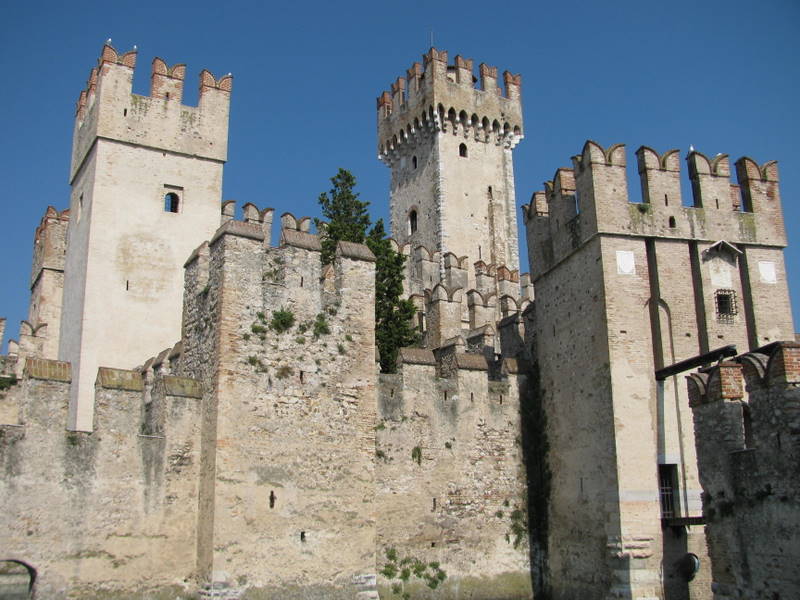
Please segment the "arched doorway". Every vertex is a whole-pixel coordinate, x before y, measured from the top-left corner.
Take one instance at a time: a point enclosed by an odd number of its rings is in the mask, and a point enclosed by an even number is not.
[[[0,597],[4,600],[27,600],[33,597],[33,593],[36,576],[36,570],[30,565],[22,561],[14,559],[0,559]]]

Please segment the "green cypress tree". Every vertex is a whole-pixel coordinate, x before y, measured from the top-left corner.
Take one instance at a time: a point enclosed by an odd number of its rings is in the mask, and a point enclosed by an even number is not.
[[[411,301],[402,299],[403,289],[403,267],[406,259],[404,255],[393,250],[384,230],[383,220],[379,219],[371,229],[366,239],[366,244],[376,257],[375,305],[376,341],[380,356],[381,371],[387,373],[395,372],[398,353],[400,348],[416,344],[420,338],[416,329],[411,323],[415,313],[415,307]]]
[[[322,256],[323,265],[331,263],[335,257],[336,245],[339,240],[364,244],[367,230],[370,224],[370,220],[367,210],[369,203],[360,201],[357,193],[352,191],[356,184],[356,179],[349,171],[339,168],[338,172],[331,180],[333,186],[329,193],[321,193],[318,200],[322,208],[322,214],[325,220],[315,219],[315,225],[321,234]]]

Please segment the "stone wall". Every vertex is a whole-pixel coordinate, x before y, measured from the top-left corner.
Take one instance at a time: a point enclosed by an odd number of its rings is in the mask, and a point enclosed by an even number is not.
[[[146,381],[139,372],[101,369],[97,378],[93,433],[66,432],[70,378],[70,364],[28,357],[22,379],[15,386],[0,394],[0,402],[15,405],[16,411],[3,410],[4,419],[0,429],[0,457],[4,474],[0,486],[3,559],[15,559],[36,569],[36,598],[57,598],[69,595],[103,598],[161,597],[170,598],[188,591],[194,570],[194,547],[196,520],[196,485],[199,462],[199,383],[172,376],[158,376]]]
[[[376,450],[378,565],[380,587],[389,598],[393,584],[419,598],[528,598],[532,594],[529,555],[526,473],[523,458],[519,399],[527,394],[527,379],[511,360],[490,367],[483,355],[465,353],[463,342],[438,351],[403,349],[397,375],[380,375]],[[392,573],[392,565],[403,559],[438,565],[448,576],[433,589],[423,577],[411,577],[406,583]],[[400,559],[391,560],[394,552]]]
[[[318,237],[297,229],[282,229],[280,248],[269,248],[269,238],[259,224],[230,221],[187,263],[183,353],[177,369],[207,382],[204,404],[198,571],[207,592],[218,588],[249,597],[330,598],[374,597],[375,585],[375,483],[374,472],[376,375],[374,333],[374,256],[363,246],[340,242],[334,264],[323,273]]]
[[[694,416],[695,433],[708,541],[712,559],[715,600],[739,598],[796,598],[800,593],[800,579],[796,567],[800,562],[800,517],[798,435],[800,428],[800,345],[795,342],[776,342],[705,371],[688,377],[691,404]]]

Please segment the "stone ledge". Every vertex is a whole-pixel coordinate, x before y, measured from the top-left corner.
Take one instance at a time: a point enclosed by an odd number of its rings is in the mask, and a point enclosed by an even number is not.
[[[431,350],[416,348],[406,347],[400,349],[398,356],[398,364],[418,364],[436,366],[436,361],[433,353]]]
[[[71,382],[71,364],[67,362],[58,361],[40,358],[27,358],[24,369],[24,375],[36,379],[62,381],[67,383]]]
[[[366,245],[353,243],[354,242],[341,241],[337,242],[336,255],[348,258],[372,262],[376,262],[376,258],[370,249]]]
[[[209,244],[213,244],[224,235],[232,235],[260,241],[264,241],[265,237],[263,229],[261,225],[241,221],[231,220],[222,225],[214,234]]]
[[[181,397],[195,398],[198,399],[202,398],[203,390],[201,382],[194,379],[175,376],[164,376],[163,379],[164,390],[166,395]]]
[[[141,372],[103,367],[99,367],[96,383],[102,387],[108,389],[114,389],[130,391],[142,391],[144,387]]]
[[[480,354],[470,354],[457,352],[455,356],[456,365],[458,369],[473,370],[480,370],[487,371],[489,370],[489,366],[484,356]]]
[[[291,229],[282,229],[280,245],[296,247],[314,251],[321,251],[322,249],[319,236],[313,234]]]

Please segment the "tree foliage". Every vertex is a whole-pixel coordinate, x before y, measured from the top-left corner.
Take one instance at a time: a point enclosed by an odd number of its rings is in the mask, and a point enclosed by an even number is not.
[[[339,240],[366,244],[376,257],[375,306],[376,342],[380,354],[381,372],[395,372],[398,349],[418,343],[419,334],[411,323],[415,313],[412,301],[403,299],[403,267],[407,257],[393,250],[387,237],[382,219],[377,221],[369,231],[370,219],[367,210],[369,203],[358,200],[358,194],[353,191],[357,179],[349,172],[340,168],[336,176],[331,179],[333,186],[329,193],[320,193],[319,200],[323,216],[328,222],[315,218],[316,227],[321,234],[322,256],[323,264],[331,263],[335,256],[336,245]]]
[[[328,193],[323,192],[318,199],[324,220],[315,219],[316,228],[321,232],[322,258],[323,264],[332,263],[335,255],[337,241],[346,241],[364,244],[367,230],[370,224],[370,220],[367,210],[369,203],[360,201],[357,193],[352,191],[356,184],[356,179],[349,171],[339,168],[338,173],[331,178],[332,188]]]
[[[400,348],[416,344],[419,337],[418,333],[411,323],[416,311],[412,302],[403,298],[403,267],[407,256],[393,250],[384,230],[383,220],[379,219],[371,229],[365,243],[376,257],[375,309],[376,331],[376,342],[380,355],[381,371],[390,373],[395,371],[398,352]]]

